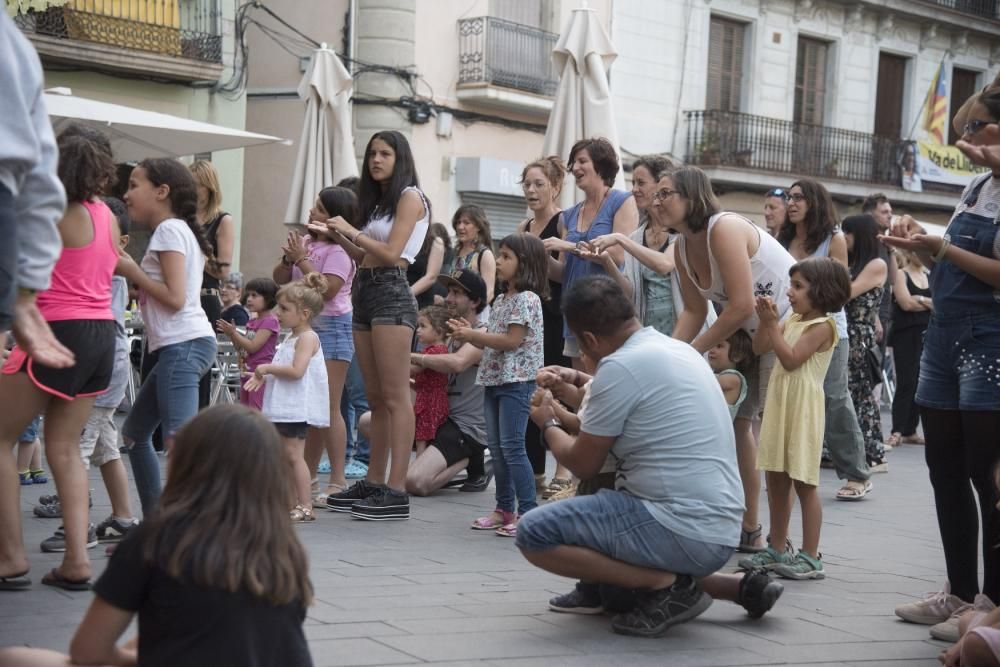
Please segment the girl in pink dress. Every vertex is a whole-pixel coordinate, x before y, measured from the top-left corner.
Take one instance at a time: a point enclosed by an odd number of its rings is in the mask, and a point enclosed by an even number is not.
[[[428,440],[433,440],[439,427],[443,424],[449,414],[449,408],[446,391],[448,378],[445,374],[411,365],[416,397],[414,405],[415,421],[415,443],[418,457],[424,450]],[[449,353],[445,340],[449,315],[448,310],[441,306],[429,306],[419,311],[416,334],[418,341],[423,347],[422,354],[428,355]]]
[[[227,335],[241,355],[243,370],[251,375],[258,366],[273,362],[280,331],[280,325],[277,318],[272,312],[276,305],[278,286],[271,278],[256,278],[248,283],[245,289],[247,309],[255,316],[246,324],[246,334],[241,334],[233,323],[221,320],[216,323],[217,329]],[[264,393],[263,387],[250,392],[241,386],[239,397],[240,403],[262,411]]]

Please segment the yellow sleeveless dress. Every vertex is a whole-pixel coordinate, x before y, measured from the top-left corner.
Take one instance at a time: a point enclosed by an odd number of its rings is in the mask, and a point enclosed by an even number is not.
[[[787,473],[792,479],[816,486],[818,482],[825,423],[825,410],[823,384],[838,339],[833,318],[828,316],[803,321],[800,314],[794,314],[785,322],[783,338],[792,347],[810,326],[829,326],[833,334],[833,341],[828,350],[815,353],[804,364],[794,371],[787,371],[779,361],[775,364],[767,389],[767,396],[760,434],[757,467],[762,470]]]

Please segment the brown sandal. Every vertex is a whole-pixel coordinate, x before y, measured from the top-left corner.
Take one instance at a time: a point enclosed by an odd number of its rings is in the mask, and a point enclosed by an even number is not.
[[[316,518],[311,508],[306,507],[302,505],[298,505],[290,511],[290,518],[293,523],[304,523],[316,521]]]

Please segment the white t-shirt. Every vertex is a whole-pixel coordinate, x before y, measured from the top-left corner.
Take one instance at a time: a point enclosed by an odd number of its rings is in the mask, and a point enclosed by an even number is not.
[[[140,266],[149,277],[158,282],[165,283],[160,260],[160,253],[168,251],[177,252],[184,256],[185,276],[185,301],[181,310],[175,311],[142,292],[139,301],[146,330],[148,347],[151,352],[166,346],[199,338],[216,336],[213,329],[201,307],[200,294],[205,263],[205,257],[194,234],[184,221],[177,219],[168,219],[159,224],[154,231]]]
[[[634,333],[618,350],[601,360],[593,379],[580,431],[596,436],[616,438],[610,452],[616,462],[616,490],[639,497],[654,519],[671,531],[688,538],[710,543],[733,546],[738,545],[743,509],[743,491],[737,467],[733,426],[722,390],[706,360],[693,348],[647,327]]]

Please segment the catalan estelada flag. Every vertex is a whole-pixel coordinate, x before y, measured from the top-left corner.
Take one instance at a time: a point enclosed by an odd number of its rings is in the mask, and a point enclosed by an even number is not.
[[[945,144],[948,98],[947,72],[943,60],[928,93],[924,111],[924,127],[930,140],[940,145]]]

